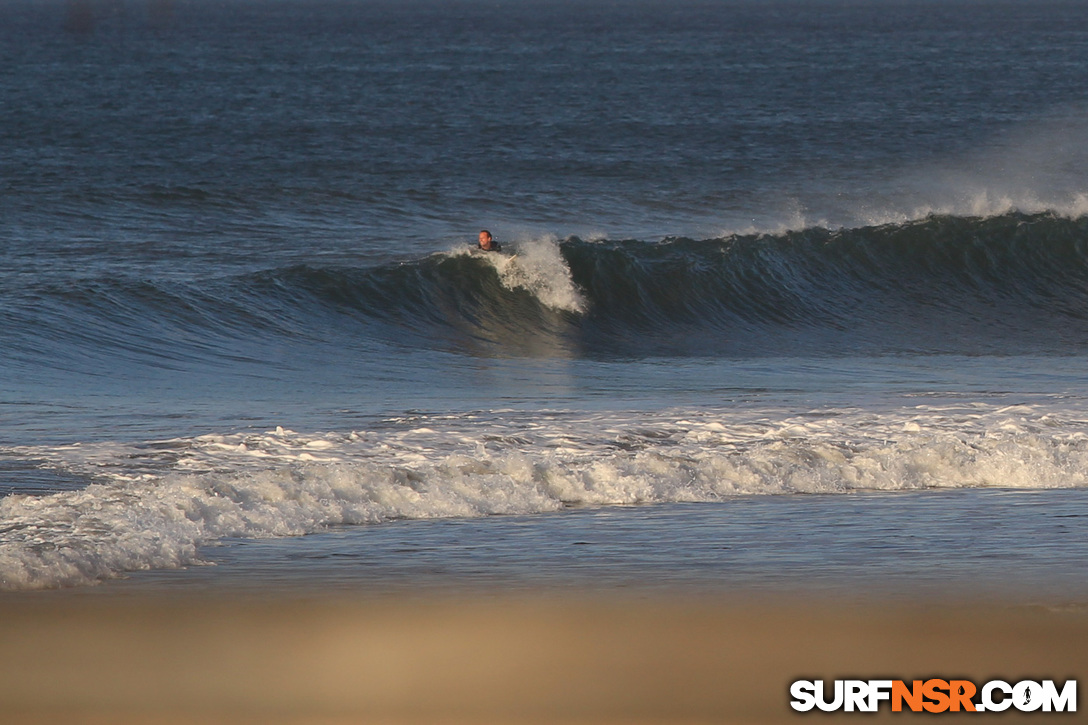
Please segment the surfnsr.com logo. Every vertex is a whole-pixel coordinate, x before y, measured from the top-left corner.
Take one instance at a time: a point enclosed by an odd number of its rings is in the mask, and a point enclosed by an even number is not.
[[[790,686],[791,706],[795,711],[806,712],[816,709],[826,712],[876,712],[884,702],[889,703],[892,712],[1002,712],[1013,708],[1022,712],[1077,712],[1077,680],[1068,680],[1059,688],[1053,680],[1032,681],[1026,680],[1013,684],[1000,680],[989,681],[980,687],[968,680],[927,679],[908,682],[901,680],[835,680],[832,687],[827,688],[822,680],[797,680]]]

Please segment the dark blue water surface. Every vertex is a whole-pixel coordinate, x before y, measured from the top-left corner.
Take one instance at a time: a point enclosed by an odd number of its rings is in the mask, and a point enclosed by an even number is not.
[[[833,475],[802,485],[797,478],[845,455],[864,488],[1080,486],[1088,393],[1088,4],[1071,1],[786,0],[531,2],[288,0],[0,0],[0,494],[58,495],[40,521],[20,508],[0,511],[0,578],[11,588],[79,583],[133,568],[184,566],[200,546],[227,536],[273,536],[368,520],[549,511],[528,493],[543,489],[566,417],[538,437],[504,441],[496,431],[545,414],[608,417],[626,432],[579,433],[567,466],[590,493],[547,493],[556,504],[705,501],[727,483],[741,493],[829,492]],[[120,487],[142,506],[185,476],[312,476],[304,453],[334,449],[350,469],[380,458],[390,479],[449,475],[453,455],[512,467],[514,452],[471,447],[486,434],[534,463],[536,474],[503,469],[523,499],[474,478],[472,503],[366,513],[283,513],[230,526],[187,511],[200,530],[177,535],[178,551],[106,550],[101,530],[123,534],[120,518],[80,529],[79,516],[113,495],[69,500],[92,481]],[[701,466],[718,449],[691,443],[753,425],[784,432],[813,410],[837,454],[783,432],[787,455],[749,442],[687,479],[640,457],[615,465],[632,434],[666,459],[672,441]],[[289,432],[250,447],[261,457],[297,433],[256,475],[233,458],[247,433],[264,436],[280,426]],[[173,451],[135,477],[123,463],[174,437]],[[468,252],[481,227],[504,244],[503,256]],[[946,453],[888,474],[924,444]],[[365,431],[372,450],[320,436]],[[417,428],[437,437],[421,449],[401,442]],[[94,554],[58,563],[45,554],[82,548]],[[229,480],[240,506],[263,495]],[[196,488],[219,497],[226,484],[203,477]],[[635,495],[618,483],[626,474],[651,487]],[[758,484],[729,468],[738,460],[762,477]],[[136,526],[155,532],[172,514]]]

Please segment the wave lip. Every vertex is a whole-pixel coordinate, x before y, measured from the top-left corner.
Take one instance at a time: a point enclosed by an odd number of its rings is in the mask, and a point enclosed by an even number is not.
[[[509,254],[487,254],[463,249],[374,266],[295,266],[208,280],[97,279],[54,281],[6,293],[2,318],[6,356],[31,365],[74,359],[98,360],[104,367],[119,359],[153,367],[268,366],[278,351],[322,348],[338,355],[372,343],[483,356],[585,357],[683,355],[719,356],[895,354],[1063,354],[1084,352],[1088,341],[1088,217],[1010,213],[988,218],[933,216],[911,222],[855,229],[822,229],[699,240],[670,238],[660,242],[544,239],[511,245]]]
[[[976,406],[922,406],[879,414],[858,410],[825,410],[796,415],[781,411],[668,411],[631,417],[571,414],[465,423],[446,416],[408,421],[380,432],[301,434],[281,429],[262,434],[212,435],[139,444],[106,443],[17,449],[6,452],[97,481],[80,490],[44,496],[9,496],[0,500],[0,588],[29,589],[89,584],[133,570],[183,567],[201,562],[200,547],[226,537],[298,536],[342,524],[376,524],[389,520],[541,513],[575,505],[601,506],[677,502],[719,502],[737,496],[994,487],[1018,489],[1088,487],[1088,420],[1082,414],[1032,406]]]
[[[1005,353],[1019,350],[1082,350],[1088,300],[1088,217],[1070,219],[1047,213],[1032,215],[1013,213],[991,218],[932,217],[908,223],[840,230],[816,228],[773,235],[734,236],[712,240],[670,239],[654,246],[631,241],[590,244],[574,241],[564,248],[576,283],[586,289],[590,312],[582,328],[587,337],[622,347],[633,337],[640,336],[640,344],[684,351],[686,337],[693,347],[722,354],[889,352]]]

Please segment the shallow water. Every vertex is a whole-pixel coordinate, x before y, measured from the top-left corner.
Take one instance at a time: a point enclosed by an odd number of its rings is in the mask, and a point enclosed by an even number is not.
[[[302,538],[229,540],[201,552],[207,564],[180,571],[136,573],[96,592],[121,594],[180,591],[218,595],[281,594],[380,596],[395,594],[487,595],[497,591],[626,593],[639,596],[708,594],[734,596],[807,594],[837,600],[991,600],[1056,607],[1085,606],[1088,588],[1084,567],[1088,501],[1082,490],[1050,491],[967,490],[946,492],[860,493],[848,496],[739,497],[719,503],[668,504],[573,510],[543,515],[391,522],[378,526],[344,527]]]
[[[771,587],[960,591],[968,581],[985,590],[1079,599],[1085,555],[1075,542],[1088,462],[1088,237],[1083,76],[1088,66],[1088,13],[1082,3],[766,3],[295,3],[22,3],[0,3],[0,149],[4,154],[0,235],[0,587],[173,585],[386,588],[420,585]],[[504,245],[504,255],[473,253],[468,245],[486,225]],[[396,539],[420,539],[423,562]]]

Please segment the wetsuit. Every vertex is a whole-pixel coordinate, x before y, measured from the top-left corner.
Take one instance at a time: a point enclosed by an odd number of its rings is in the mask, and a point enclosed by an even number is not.
[[[501,245],[496,241],[492,240],[491,245],[489,249],[485,249],[478,244],[477,247],[480,251],[496,252],[501,251]]]

